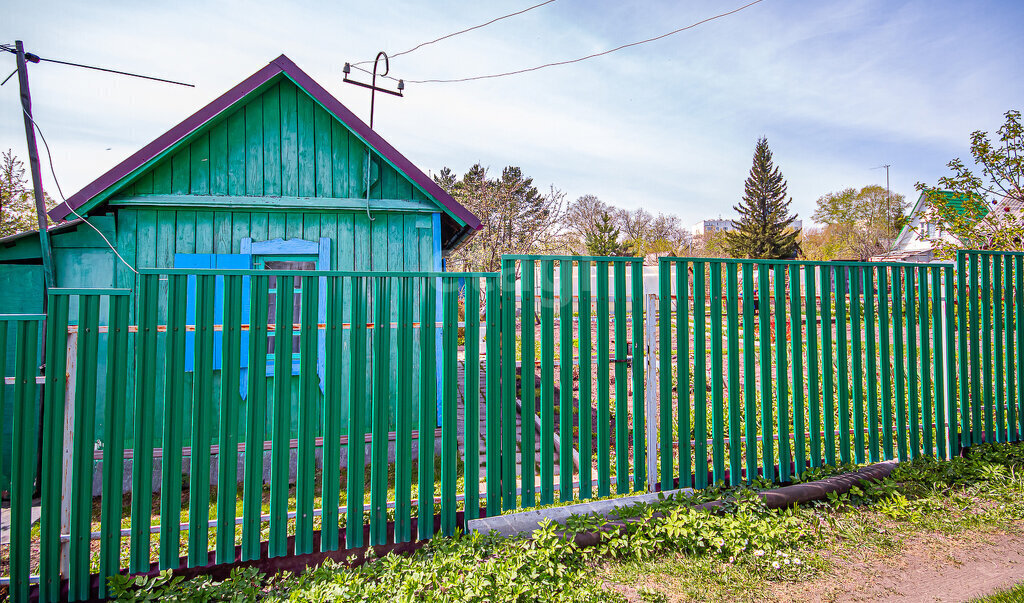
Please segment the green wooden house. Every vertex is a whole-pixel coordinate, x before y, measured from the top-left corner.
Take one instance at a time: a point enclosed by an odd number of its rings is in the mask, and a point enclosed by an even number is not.
[[[136,288],[135,268],[183,268],[441,271],[443,258],[480,228],[480,221],[283,54],[49,211],[58,224],[50,229],[57,288]],[[0,240],[0,285],[3,313],[40,313],[43,302],[41,253],[37,233],[25,233]]]

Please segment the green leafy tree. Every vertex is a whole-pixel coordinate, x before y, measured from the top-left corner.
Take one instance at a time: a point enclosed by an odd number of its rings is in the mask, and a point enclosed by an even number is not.
[[[797,215],[789,215],[789,209],[792,199],[787,197],[787,184],[778,167],[774,166],[771,153],[766,138],[762,137],[756,143],[752,167],[745,183],[745,190],[742,201],[733,208],[739,215],[736,230],[728,232],[726,236],[726,246],[731,256],[761,259],[778,259],[795,257],[799,250],[798,233],[791,227]]]
[[[927,214],[923,221],[934,224],[954,237],[956,241],[939,240],[935,241],[937,257],[950,257],[958,247],[1012,251],[1024,251],[1024,133],[1020,110],[1011,110],[1004,113],[1005,123],[997,130],[994,142],[985,131],[976,131],[971,134],[970,152],[974,163],[981,172],[977,174],[959,158],[947,163],[953,175],[939,178],[937,188],[918,183],[916,187],[926,195]]]
[[[26,179],[24,165],[10,149],[3,153],[0,159],[0,237],[2,237],[38,228],[32,189]]]
[[[553,187],[547,194],[541,193],[530,178],[525,176],[517,166],[504,167],[500,178],[489,178],[486,168],[476,163],[460,179],[447,167],[433,178],[438,184],[481,220],[483,228],[461,247],[453,252],[449,258],[451,265],[458,269],[492,271],[500,270],[500,255],[539,253],[548,249],[560,235],[565,194]]]
[[[586,235],[585,240],[586,249],[589,254],[595,256],[627,256],[632,254],[631,245],[627,242],[620,242],[620,229],[616,227],[610,214],[606,211],[602,213],[601,218],[596,224],[593,232]]]
[[[884,253],[906,223],[908,205],[904,195],[889,193],[885,188],[878,185],[868,185],[859,190],[852,188],[826,194],[817,200],[817,206],[812,218],[818,223],[826,225],[823,231],[805,238],[804,242],[816,247],[811,258],[812,252],[802,245],[804,253],[809,258],[819,260],[843,259],[866,260],[872,256]]]

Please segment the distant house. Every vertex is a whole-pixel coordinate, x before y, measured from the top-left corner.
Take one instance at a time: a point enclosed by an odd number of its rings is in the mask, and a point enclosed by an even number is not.
[[[942,228],[942,221],[937,218],[934,208],[928,207],[927,202],[928,191],[923,191],[912,209],[909,222],[903,227],[891,246],[889,252],[871,257],[868,261],[897,261],[919,263],[931,262],[935,260],[935,251],[941,243],[961,246],[962,242],[952,233]],[[962,204],[963,198],[949,191],[938,191],[946,199],[948,207],[959,214],[963,213],[964,209]]]
[[[734,220],[716,219],[709,219],[698,222],[692,226],[693,235],[702,235],[713,232],[722,231],[729,231],[735,228]]]
[[[735,229],[736,225],[734,221],[730,219],[707,219],[696,223],[692,227],[692,231],[695,236],[698,236],[714,232],[730,231]],[[798,232],[802,230],[802,220],[795,220],[791,226]]]

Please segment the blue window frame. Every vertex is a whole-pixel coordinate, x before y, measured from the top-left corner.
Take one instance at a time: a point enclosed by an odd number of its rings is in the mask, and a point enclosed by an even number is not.
[[[254,242],[249,237],[241,240],[241,251],[251,257],[252,266],[257,269],[322,270],[330,270],[330,239],[324,237],[315,242],[302,239],[278,239]],[[317,372],[320,380],[320,387],[323,392],[326,354],[326,332],[318,330]],[[319,280],[319,298],[317,302],[317,321],[322,324],[326,322],[326,278],[322,277]],[[278,343],[271,334],[268,339],[266,374],[271,377],[274,372],[274,349]],[[268,300],[268,319],[272,322],[277,319],[273,314],[276,295],[276,278],[272,277],[270,285],[272,298]],[[299,371],[298,333],[293,341],[292,374],[297,375]],[[300,312],[301,292],[296,288],[294,309],[296,323]]]
[[[278,239],[254,242],[250,237],[241,241],[241,254],[174,254],[174,268],[219,269],[237,270],[254,268],[261,269],[287,268],[330,270],[330,238],[320,238],[317,242],[298,239]],[[248,331],[242,331],[241,336],[241,348],[238,356],[241,368],[240,391],[243,398],[247,397],[248,343]],[[191,275],[187,282],[187,298],[186,319],[189,324],[195,324],[196,279]],[[324,331],[318,331],[318,349],[317,370],[322,391],[324,387],[326,337]],[[215,324],[223,324],[223,277],[217,277],[215,288]],[[241,319],[243,324],[250,323],[250,294],[249,277],[243,277]],[[326,278],[320,278],[318,306],[318,322],[326,323]],[[222,365],[222,331],[214,331],[213,370],[220,370]],[[186,371],[192,372],[194,364],[195,332],[187,332],[186,337]],[[274,370],[274,361],[272,353],[267,355],[266,374],[272,377]],[[294,348],[292,375],[298,374],[299,366],[297,348]],[[268,345],[277,345],[270,333]],[[297,300],[302,293],[296,290]],[[270,321],[276,320],[271,314]],[[300,309],[296,303],[296,313]]]
[[[246,254],[174,254],[174,268],[217,269],[251,269],[251,257]],[[240,393],[244,399],[247,394],[247,378],[248,356],[244,351],[248,349],[248,331],[242,331],[239,358],[241,371]],[[194,325],[196,318],[196,276],[189,276],[187,282],[186,323]],[[222,324],[224,295],[223,288],[223,277],[215,277],[215,303],[214,316],[215,324]],[[214,354],[212,359],[213,369],[219,371],[222,367],[222,356],[223,334],[220,330],[213,333]],[[186,372],[193,372],[194,360],[195,332],[186,332],[185,367]],[[248,323],[249,319],[250,296],[249,277],[243,277],[242,294],[242,323]]]

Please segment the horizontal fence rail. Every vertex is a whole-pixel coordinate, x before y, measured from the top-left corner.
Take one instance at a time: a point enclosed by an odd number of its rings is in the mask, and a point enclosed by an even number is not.
[[[981,442],[1017,442],[1024,428],[1024,390],[1016,382],[1024,367],[1024,254],[961,250],[952,264],[926,264],[662,258],[646,275],[641,258],[503,255],[500,273],[142,269],[132,289],[50,289],[47,315],[0,315],[0,412],[6,421],[0,446],[0,488],[10,494],[11,536],[0,545],[0,582],[20,602],[36,587],[41,601],[103,597],[109,575],[247,561],[410,541],[452,534],[469,519],[543,505],[645,490],[791,480],[810,467],[930,456],[945,459]],[[38,537],[30,528],[35,484],[40,495]]]

